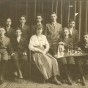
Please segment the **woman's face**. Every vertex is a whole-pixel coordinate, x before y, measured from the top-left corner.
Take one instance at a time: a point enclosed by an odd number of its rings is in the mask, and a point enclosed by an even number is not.
[[[42,28],[38,30],[37,31],[37,35],[41,35],[42,33]]]

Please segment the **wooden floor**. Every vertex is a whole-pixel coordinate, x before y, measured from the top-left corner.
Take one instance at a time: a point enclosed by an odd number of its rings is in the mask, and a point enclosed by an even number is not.
[[[43,84],[45,83],[38,82],[31,80],[23,80],[22,83],[17,83],[16,80],[5,80],[5,81],[1,86],[0,84],[0,88],[88,88],[88,78],[86,81],[86,86],[83,86],[79,83],[77,83],[73,82],[73,85],[63,84],[60,86],[55,84],[47,83]],[[88,77],[88,76],[86,77],[87,79]]]

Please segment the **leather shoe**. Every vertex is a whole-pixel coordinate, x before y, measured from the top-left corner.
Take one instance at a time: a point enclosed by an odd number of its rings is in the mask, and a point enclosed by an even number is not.
[[[4,81],[4,80],[3,76],[0,76],[0,83],[1,85]]]
[[[83,76],[81,82],[83,86],[87,85],[85,83],[85,78]]]
[[[68,84],[71,85],[72,85],[72,81],[69,75],[67,77]]]

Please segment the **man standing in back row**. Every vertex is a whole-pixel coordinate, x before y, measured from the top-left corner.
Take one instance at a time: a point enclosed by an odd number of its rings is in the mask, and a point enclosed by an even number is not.
[[[57,22],[57,16],[55,12],[51,13],[51,23],[46,24],[45,34],[49,42],[50,46],[50,53],[53,55],[55,55],[57,51],[58,41],[59,38],[61,34],[62,29],[62,25],[58,23]]]

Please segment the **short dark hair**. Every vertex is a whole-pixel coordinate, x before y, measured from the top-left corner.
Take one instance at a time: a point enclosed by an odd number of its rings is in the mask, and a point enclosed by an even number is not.
[[[24,17],[26,19],[27,19],[25,15],[23,15],[19,18]]]
[[[52,12],[51,14],[56,14],[57,16],[56,12]]]
[[[69,22],[69,23],[73,21],[75,22],[75,20],[74,19],[70,19]]]
[[[42,16],[42,14],[38,13],[37,13],[36,17],[39,16],[43,17]]]
[[[17,29],[14,31],[20,30],[21,32],[23,31],[19,28],[15,28]]]

